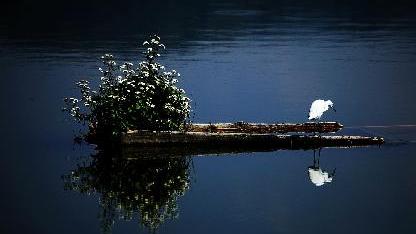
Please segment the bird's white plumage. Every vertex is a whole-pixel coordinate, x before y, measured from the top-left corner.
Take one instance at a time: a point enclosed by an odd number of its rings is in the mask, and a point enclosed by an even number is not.
[[[315,100],[311,105],[308,119],[311,120],[313,120],[320,119],[325,111],[326,111],[331,107],[333,107],[333,103],[331,100],[327,100],[327,101],[319,99],[320,100]]]

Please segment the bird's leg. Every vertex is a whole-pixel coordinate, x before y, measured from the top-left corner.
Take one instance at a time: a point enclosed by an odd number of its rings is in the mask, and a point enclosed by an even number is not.
[[[319,128],[318,129],[319,123],[319,119],[318,118],[315,120],[317,133],[316,136],[317,134],[319,141],[321,138],[321,134],[322,134]],[[319,143],[320,145],[320,140]]]
[[[321,150],[321,146],[318,150],[318,158],[317,163],[318,161],[318,168],[320,165],[320,158]]]
[[[317,124],[317,119],[316,119],[311,120],[315,123],[316,126]],[[317,134],[317,132],[315,131],[313,131],[313,135],[316,136]],[[316,129],[316,128],[315,127],[315,129]]]
[[[322,129],[320,128],[322,128],[319,124],[319,122],[317,122],[317,123],[319,127],[319,139],[321,139],[322,133]],[[320,152],[320,151],[319,150],[319,152]]]
[[[314,149],[313,152],[313,166],[315,169],[316,165],[316,156],[315,158],[316,149]]]

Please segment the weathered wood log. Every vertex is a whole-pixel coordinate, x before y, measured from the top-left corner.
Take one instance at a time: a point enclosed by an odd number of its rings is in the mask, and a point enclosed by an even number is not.
[[[185,127],[185,130],[191,132],[202,132],[223,133],[227,132],[238,133],[286,133],[291,132],[314,133],[323,133],[336,132],[342,129],[343,125],[337,122],[317,122],[295,123],[277,123],[273,124],[259,123],[255,123],[237,122],[235,123],[226,123],[204,124],[190,124]]]
[[[155,132],[136,131],[125,134],[122,138],[123,148],[124,154],[130,157],[162,157],[185,156],[212,154],[237,153],[246,152],[265,152],[285,149],[296,150],[304,150],[315,149],[325,147],[352,147],[374,145],[380,145],[384,143],[384,139],[380,137],[352,136],[328,136],[306,135],[287,135],[265,134],[227,133],[177,132]]]

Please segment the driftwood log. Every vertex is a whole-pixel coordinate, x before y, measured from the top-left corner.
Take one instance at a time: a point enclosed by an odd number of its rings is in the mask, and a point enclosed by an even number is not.
[[[374,145],[380,145],[384,143],[384,139],[380,137],[358,136],[347,136],[343,135],[337,136],[327,134],[323,135],[317,133],[333,133],[342,129],[343,125],[336,122],[310,122],[297,124],[285,123],[269,124],[236,122],[238,123],[198,124],[193,124],[187,125],[185,131],[172,131],[168,132],[158,131],[129,131],[121,136],[120,142],[122,146],[123,155],[127,157],[136,157],[146,158],[221,154],[247,152],[261,152],[274,151],[283,149],[296,150],[303,150],[316,149],[326,147],[350,147]]]
[[[185,127],[185,130],[189,132],[200,132],[223,133],[286,133],[290,132],[305,133],[327,133],[336,132],[342,129],[343,125],[337,122],[317,122],[295,123],[276,123],[274,124],[256,123],[236,122],[236,123],[195,124],[190,124]]]

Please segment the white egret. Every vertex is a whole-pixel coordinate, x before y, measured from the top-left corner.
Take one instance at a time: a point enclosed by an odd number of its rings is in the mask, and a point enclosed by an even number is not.
[[[308,118],[310,120],[317,120],[321,118],[324,112],[328,110],[330,108],[336,111],[333,106],[334,106],[333,102],[330,100],[323,100],[319,99],[312,102]]]

